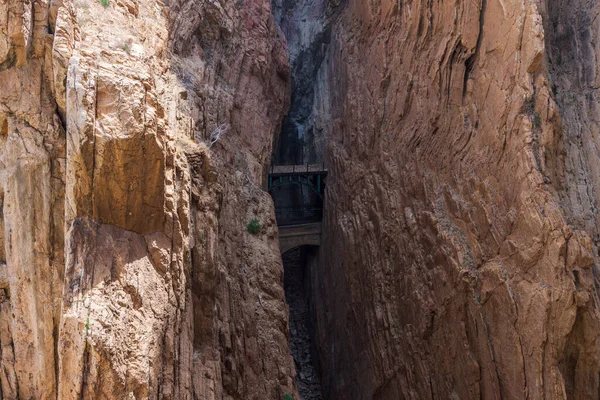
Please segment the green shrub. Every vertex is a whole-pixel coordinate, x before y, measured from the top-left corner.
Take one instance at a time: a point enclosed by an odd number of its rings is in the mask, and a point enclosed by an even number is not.
[[[107,7],[109,6],[109,0],[99,0],[99,2],[102,6],[106,8]]]
[[[293,396],[289,394],[285,394],[284,396],[284,400],[294,400]]]
[[[255,217],[248,223],[247,228],[248,232],[252,234],[254,234],[258,233],[261,229],[261,225],[259,220]]]

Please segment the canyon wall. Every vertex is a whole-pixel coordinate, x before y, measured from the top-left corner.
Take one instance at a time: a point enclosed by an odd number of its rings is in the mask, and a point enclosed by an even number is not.
[[[328,85],[320,79],[320,72],[324,65],[333,26],[344,4],[339,1],[319,0],[303,0],[299,1],[283,0],[273,0],[273,13],[287,40],[292,71],[292,82],[291,105],[284,121],[274,156],[275,163],[282,164],[320,163],[324,161],[325,136],[323,131],[328,124],[315,117],[323,113],[323,108],[329,106],[327,89]]]
[[[288,393],[298,398],[283,288],[283,275],[272,202],[263,187],[274,146],[276,162],[326,162],[329,170],[319,263],[310,258],[312,323],[324,396],[330,399],[501,399],[596,399],[600,392],[600,300],[598,296],[598,197],[599,189],[597,81],[598,5],[590,0],[362,1],[274,1],[273,14],[268,0],[141,2],[137,0],[4,0],[0,8],[0,399],[279,399]],[[245,228],[251,219],[258,218],[262,227],[255,236]],[[291,100],[279,145],[274,144]]]
[[[289,103],[290,73],[286,45],[266,1],[142,2],[135,0],[77,0],[39,1],[10,0],[0,3],[0,144],[2,217],[0,263],[0,399],[235,399],[281,398],[287,393],[296,395],[295,372],[288,346],[288,319],[283,290],[283,275],[272,202],[262,187],[276,134]],[[247,232],[246,225],[254,217],[261,221],[262,229],[255,236]]]
[[[600,364],[597,232],[598,212],[597,57],[598,7],[595,2],[484,0],[470,2],[392,1],[348,1],[332,29],[329,46],[318,74],[318,83],[327,103],[313,118],[323,127],[329,171],[320,264],[312,271],[317,339],[324,394],[331,399],[449,398],[454,399],[585,399],[598,398]]]

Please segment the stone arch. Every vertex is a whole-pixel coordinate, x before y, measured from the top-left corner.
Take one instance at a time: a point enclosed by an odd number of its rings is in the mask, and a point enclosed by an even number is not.
[[[283,241],[283,243],[280,239],[280,250],[282,255],[291,250],[295,248],[307,245],[310,246],[316,246],[316,247],[320,246],[320,237],[317,238],[309,238],[298,240],[292,240],[288,239]]]
[[[313,223],[308,224],[289,226],[279,226],[279,237],[280,251],[282,255],[293,248],[305,245],[314,246],[320,246],[321,240],[321,223]]]

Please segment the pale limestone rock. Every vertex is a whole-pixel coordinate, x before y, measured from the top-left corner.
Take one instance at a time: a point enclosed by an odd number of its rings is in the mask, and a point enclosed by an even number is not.
[[[0,266],[0,392],[2,398],[61,399],[192,399],[213,393],[217,398],[275,397],[283,391],[295,394],[294,367],[287,345],[287,316],[282,287],[282,269],[275,235],[257,238],[244,232],[247,217],[258,215],[271,230],[275,229],[271,199],[260,188],[275,135],[289,99],[286,46],[277,36],[268,1],[250,2],[240,10],[228,3],[177,2],[169,7],[159,2],[109,1],[107,7],[94,0],[37,2],[10,0],[0,5],[0,167],[2,205]],[[217,123],[226,123],[231,129],[210,154],[203,142]],[[204,17],[201,27],[218,34],[204,38],[201,50],[192,45],[201,20],[187,19],[186,9]],[[172,54],[179,37],[174,25],[190,33],[185,54]],[[229,66],[226,79],[219,77],[221,65]],[[190,92],[188,99],[177,94]]]
[[[101,225],[88,218],[77,218],[71,226],[68,242],[66,285],[61,332],[59,364],[60,368],[59,391],[65,398],[94,398],[98,392],[107,392],[114,398],[155,398],[160,395],[161,372],[168,367],[169,359],[162,356],[176,349],[176,309],[181,293],[175,293],[168,276],[155,268],[143,237],[138,234],[108,225]],[[171,245],[169,241],[166,245],[170,251]]]
[[[0,171],[2,206],[0,260],[0,388],[2,398],[63,399],[227,399],[276,398],[296,391],[294,365],[288,350],[287,314],[272,203],[262,187],[274,140],[289,100],[289,55],[274,23],[269,1],[109,1],[107,8],[93,0],[37,2],[10,0],[0,4]],[[576,2],[504,2],[331,2],[331,37],[318,72],[314,124],[322,133],[320,154],[330,167],[321,267],[316,276],[318,343],[329,398],[592,398],[598,393],[600,360],[598,295],[595,287],[598,184],[600,177],[595,148],[598,135],[593,87],[597,87],[595,52],[598,25],[595,7],[579,16]],[[210,150],[202,143],[223,123],[230,129]],[[255,237],[245,230],[248,220],[257,216],[266,229]],[[302,34],[306,43],[320,35],[317,17]],[[294,41],[291,56],[297,57],[306,49]],[[581,37],[572,32],[573,21],[584,28]],[[289,11],[305,18],[304,10]]]

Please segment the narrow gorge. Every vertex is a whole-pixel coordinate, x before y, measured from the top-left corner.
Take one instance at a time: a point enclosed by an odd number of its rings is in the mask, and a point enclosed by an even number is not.
[[[470,2],[407,0],[0,0],[0,400],[162,399],[193,400],[600,399],[600,109],[599,105],[600,3],[596,0],[474,0]]]
[[[306,232],[309,225],[317,225],[322,237],[322,225],[325,188],[327,178],[325,158],[326,142],[324,126],[328,119],[323,110],[329,100],[326,95],[328,87],[322,73],[329,62],[326,58],[333,25],[343,6],[323,0],[312,1],[272,0],[272,11],[276,21],[282,30],[288,44],[291,72],[291,97],[290,106],[283,121],[281,132],[274,148],[272,165],[293,167],[291,172],[316,169],[322,172],[315,176],[300,172],[278,179],[289,179],[293,184],[273,187],[270,191],[274,201],[277,222],[280,228],[280,245],[284,270],[284,287],[289,308],[290,334],[290,350],[295,362],[297,382],[301,400],[323,400],[320,365],[316,344],[316,328],[318,300],[313,289],[317,285],[321,269],[327,266],[319,264],[321,252],[327,252],[327,248],[321,249],[320,240],[311,244],[306,240],[296,240],[299,246],[289,249],[284,243],[287,232],[295,229]],[[270,180],[279,178],[270,175]]]

